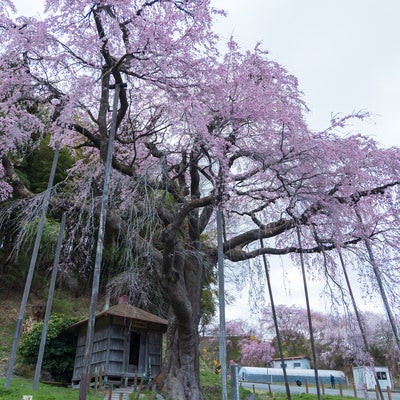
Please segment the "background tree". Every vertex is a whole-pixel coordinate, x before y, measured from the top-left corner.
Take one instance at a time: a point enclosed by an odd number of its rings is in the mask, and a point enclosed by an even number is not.
[[[265,367],[270,365],[270,361],[272,360],[275,353],[274,347],[270,343],[256,338],[254,336],[250,337],[241,339],[239,343],[241,356],[240,361],[241,365],[260,367]]]
[[[263,339],[260,333],[256,333],[256,329],[250,326],[244,321],[240,319],[226,321],[227,349],[227,358],[232,361],[241,365],[264,367],[270,363],[274,355],[275,350],[269,342]],[[202,356],[204,360],[209,364],[218,360],[219,334],[219,324],[213,324],[208,329],[209,336],[203,337],[201,341]]]
[[[399,377],[399,368],[400,354],[396,344],[393,332],[385,316],[376,313],[368,312],[364,312],[363,316],[369,340],[369,352],[374,361],[376,366],[387,366],[391,372],[393,377]]]
[[[319,369],[334,369],[343,370],[347,375],[352,376],[352,366],[367,365],[388,366],[394,378],[398,375],[397,359],[399,354],[396,348],[394,337],[389,324],[384,315],[370,312],[361,313],[365,327],[369,347],[366,353],[359,328],[354,314],[346,313],[338,313],[333,311],[330,313],[312,312],[313,327],[315,328],[315,344]],[[309,356],[309,334],[307,330],[307,319],[306,310],[296,306],[277,305],[277,312],[278,322],[282,337],[282,343],[285,356]],[[275,331],[269,309],[265,308],[261,313],[260,324],[261,330],[268,335],[273,335]],[[272,346],[276,344],[276,338],[272,339]]]
[[[285,357],[296,356],[305,356],[310,358],[311,352],[309,342],[309,333],[306,310],[297,306],[276,305],[276,309],[277,319],[281,338],[283,354]],[[263,331],[272,335],[274,335],[275,329],[272,317],[268,309],[262,311],[260,323]],[[276,349],[278,348],[276,336],[274,336],[272,340],[272,346]]]
[[[330,283],[338,268],[334,259],[325,256],[339,246],[362,258],[362,240],[368,238],[376,249],[398,246],[398,193],[399,149],[380,149],[374,141],[358,135],[342,136],[339,131],[351,117],[364,118],[365,114],[333,119],[331,127],[323,132],[312,132],[303,120],[306,110],[296,80],[257,46],[253,51],[241,52],[233,40],[228,43],[226,54],[218,54],[217,39],[212,30],[212,10],[207,0],[141,2],[129,0],[85,2],[47,1],[46,15],[42,22],[31,18],[10,19],[8,13],[10,2],[0,11],[0,94],[0,180],[0,198],[22,198],[7,207],[22,207],[25,215],[35,215],[41,194],[33,196],[14,172],[20,155],[47,133],[75,156],[64,187],[53,194],[52,213],[68,209],[69,223],[62,268],[90,273],[105,155],[111,116],[109,111],[113,85],[128,83],[120,94],[107,226],[109,244],[122,249],[119,266],[130,274],[133,289],[149,294],[156,286],[168,305],[168,328],[166,357],[157,383],[175,399],[203,399],[199,382],[199,327],[201,295],[217,259],[216,241],[204,239],[215,237],[215,207],[221,203],[224,211],[224,257],[235,264],[264,254],[273,255],[292,254],[296,263],[299,251],[305,253],[308,267],[315,276],[322,274]],[[378,261],[387,282],[398,275],[381,257]],[[303,247],[298,246],[296,228],[301,228]],[[354,212],[355,206],[362,217],[363,227]],[[265,239],[266,247],[259,248],[259,238]],[[364,269],[364,264],[354,264],[354,268]]]

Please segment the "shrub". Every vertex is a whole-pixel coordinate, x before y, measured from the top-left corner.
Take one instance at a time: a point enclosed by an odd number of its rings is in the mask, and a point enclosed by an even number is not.
[[[42,368],[51,374],[54,379],[58,381],[69,382],[72,376],[76,346],[76,337],[72,334],[63,330],[79,320],[79,318],[65,318],[54,314],[49,321],[45,349],[43,357]],[[43,326],[43,322],[37,322],[32,328],[22,339],[18,351],[22,362],[28,364],[36,364],[39,350]]]

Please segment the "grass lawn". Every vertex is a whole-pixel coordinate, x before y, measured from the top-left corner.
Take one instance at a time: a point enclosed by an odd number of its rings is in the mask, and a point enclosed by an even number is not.
[[[7,391],[4,387],[5,378],[0,378],[0,399],[9,400],[21,400],[23,395],[33,395],[33,400],[76,400],[78,397],[78,389],[72,389],[39,383],[38,392],[33,392],[32,388],[33,380],[16,377],[14,377],[11,382],[9,389]],[[87,398],[88,400],[103,399],[105,395],[100,393],[94,394],[92,389],[88,394]]]
[[[221,377],[213,372],[209,372],[202,370],[200,372],[200,379],[203,392],[207,400],[221,400],[222,396]],[[247,395],[251,394],[252,392],[251,390],[240,387],[240,399],[245,399]],[[228,395],[228,399],[232,399],[231,388],[231,383],[229,378],[227,383]],[[258,399],[266,399],[267,397],[267,392],[263,397],[259,394],[257,394]]]
[[[73,389],[45,384],[40,383],[37,393],[32,391],[33,380],[17,377],[13,377],[10,387],[7,391],[4,387],[5,378],[0,378],[0,400],[21,400],[23,395],[33,395],[33,400],[77,400],[78,396],[78,389]],[[221,383],[220,376],[213,373],[203,371],[201,374],[201,379],[203,391],[207,400],[221,400]],[[256,391],[257,400],[286,400],[286,395],[283,393],[274,393],[272,398],[268,392]],[[91,388],[86,399],[91,400],[104,400],[105,391],[95,393]],[[317,396],[310,394],[292,394],[292,400],[317,400]],[[343,400],[352,398],[338,396],[324,395],[322,400]],[[245,399],[252,391],[248,389],[240,388],[240,400]],[[144,390],[145,399],[151,399],[151,390]],[[228,380],[228,399],[231,399],[230,383]]]
[[[37,392],[33,392],[32,389],[33,380],[17,377],[13,377],[9,388],[7,391],[4,387],[5,378],[0,378],[0,400],[21,400],[23,395],[33,395],[33,400],[76,400],[78,397],[78,390],[67,388],[54,386],[40,383]],[[208,400],[221,400],[221,383],[220,376],[209,372],[201,372],[201,378],[202,386],[207,399]],[[92,389],[87,396],[87,400],[104,399],[104,393],[100,394],[99,391],[96,395]],[[246,395],[251,394],[250,390],[241,389],[241,399],[245,399]],[[150,399],[150,391],[143,391],[147,398]],[[231,398],[230,389],[230,382],[228,382],[229,395],[228,398]],[[263,399],[267,397],[264,397],[259,396],[259,399]]]

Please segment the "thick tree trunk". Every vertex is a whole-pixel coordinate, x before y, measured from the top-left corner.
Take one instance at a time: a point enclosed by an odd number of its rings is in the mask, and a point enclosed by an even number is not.
[[[192,325],[191,332],[182,332],[175,318],[169,318],[169,326],[167,334],[167,349],[161,374],[157,379],[159,384],[162,384],[162,390],[167,392],[169,396],[175,400],[204,400],[200,387],[199,372],[198,333],[197,326]]]
[[[167,334],[167,348],[162,370],[157,379],[157,384],[175,400],[204,400],[200,386],[199,361],[199,335],[198,328],[200,317],[200,301],[204,280],[204,273],[207,264],[206,257],[201,257],[199,252],[196,256],[181,255],[185,254],[181,245],[174,243],[175,255],[167,258],[173,262],[164,265],[164,274],[163,285],[170,307],[168,320],[169,324]],[[164,257],[168,254],[164,253]]]

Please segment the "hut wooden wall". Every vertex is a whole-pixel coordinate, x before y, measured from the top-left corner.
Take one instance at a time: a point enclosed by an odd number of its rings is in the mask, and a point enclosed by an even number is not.
[[[97,374],[102,369],[104,376],[114,379],[132,378],[136,374],[139,376],[144,376],[150,373],[153,378],[160,371],[162,360],[162,333],[157,331],[133,330],[131,328],[120,325],[107,325],[107,323],[98,321],[101,323],[96,323],[92,356],[91,371]],[[82,373],[86,336],[86,327],[82,327],[78,337],[76,356],[72,381],[74,384],[79,382]],[[138,360],[138,365],[130,364],[130,353],[133,351],[131,339],[131,334],[134,332],[140,335],[140,342]]]

